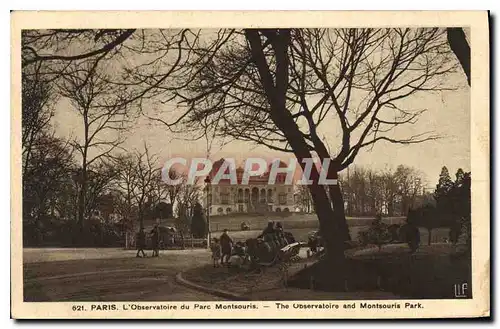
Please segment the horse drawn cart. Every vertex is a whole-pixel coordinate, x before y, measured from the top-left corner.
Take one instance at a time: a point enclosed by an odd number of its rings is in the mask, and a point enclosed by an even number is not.
[[[288,232],[269,234],[246,240],[247,253],[251,263],[254,265],[266,267],[272,266],[284,262],[291,262],[297,257],[301,248],[307,246],[307,243],[296,241],[292,234]]]

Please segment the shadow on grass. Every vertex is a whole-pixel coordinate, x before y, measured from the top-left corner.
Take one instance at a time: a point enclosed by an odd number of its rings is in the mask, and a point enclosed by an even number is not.
[[[451,251],[449,246],[424,246],[417,254],[411,255],[406,248],[377,251],[362,253],[358,256],[354,255],[348,258],[346,263],[347,269],[347,287],[349,291],[370,291],[381,290],[390,292],[403,298],[420,299],[445,299],[456,298],[454,286],[457,284],[468,283],[467,298],[472,298],[470,255]],[[323,260],[300,272],[289,282],[290,286],[309,290],[313,285],[313,289],[328,291],[331,281],[331,272],[335,269],[328,270],[328,265]]]

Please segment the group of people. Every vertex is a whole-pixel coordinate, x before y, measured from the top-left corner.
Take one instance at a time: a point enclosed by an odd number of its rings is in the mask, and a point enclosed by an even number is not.
[[[214,267],[218,267],[220,261],[220,265],[225,265],[229,264],[232,256],[237,255],[245,256],[245,250],[244,245],[240,242],[235,243],[229,235],[227,229],[225,229],[219,238],[213,238],[211,246],[212,255],[213,263]]]
[[[291,235],[284,232],[282,224],[278,222],[269,221],[267,227],[263,230],[262,234],[257,237],[265,242],[273,243],[277,246],[282,247],[288,244],[294,243],[295,239]]]
[[[229,236],[227,228],[223,232],[219,238],[213,238],[211,245],[213,263],[214,267],[218,267],[222,265],[240,266],[248,260],[247,247],[244,242],[238,242],[234,243],[233,239]],[[282,224],[278,222],[269,221],[267,226],[257,238],[259,240],[267,242],[273,242],[277,245],[282,246],[295,241],[288,241],[289,239],[284,233]]]
[[[149,233],[151,239],[152,257],[159,257],[159,252],[161,241],[161,237],[159,225],[155,224],[153,228]],[[136,236],[136,244],[137,252],[136,257],[146,257],[144,250],[146,247],[146,234],[142,226]]]

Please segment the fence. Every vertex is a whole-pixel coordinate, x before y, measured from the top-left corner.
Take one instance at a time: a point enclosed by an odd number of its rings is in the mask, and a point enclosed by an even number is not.
[[[207,248],[207,238],[195,238],[190,235],[186,235],[179,233],[163,235],[162,234],[160,244],[160,249],[164,250],[173,249],[194,249]],[[136,249],[135,241],[135,237],[129,236],[125,249]],[[151,249],[152,243],[151,239],[148,235],[146,238],[146,249]]]
[[[190,235],[175,234],[171,239],[170,244],[165,244],[165,249],[192,249],[207,248],[207,238],[195,238]]]

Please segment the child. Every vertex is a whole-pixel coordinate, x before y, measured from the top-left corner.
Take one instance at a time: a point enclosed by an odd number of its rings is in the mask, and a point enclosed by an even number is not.
[[[221,246],[218,239],[216,238],[214,238],[212,243],[211,246],[212,256],[213,262],[213,266],[215,267],[219,267],[219,262],[221,258]]]

